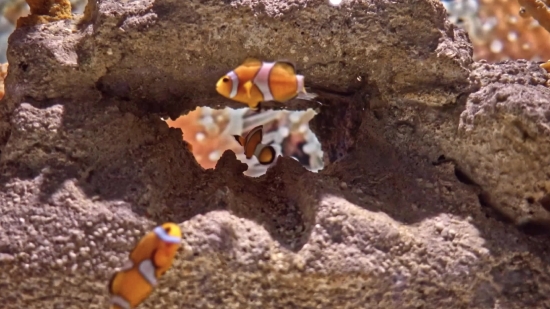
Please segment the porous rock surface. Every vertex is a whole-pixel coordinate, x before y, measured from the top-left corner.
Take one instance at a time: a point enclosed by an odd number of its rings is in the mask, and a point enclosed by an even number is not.
[[[480,83],[481,88],[473,94],[461,98],[456,105],[443,110],[424,107],[418,104],[402,104],[399,109],[387,109],[380,113],[388,119],[383,130],[388,141],[408,152],[421,152],[435,162],[451,161],[455,163],[456,173],[463,182],[476,186],[481,203],[497,210],[502,219],[515,224],[530,233],[546,232],[550,226],[550,115],[550,89],[546,86],[549,78],[546,72],[535,63],[519,60],[496,64],[478,63],[473,64],[473,74]]]
[[[507,197],[521,199],[520,191],[543,178],[544,158],[546,77],[533,63],[472,64],[471,47],[464,33],[448,23],[440,1],[355,1],[334,9],[321,1],[126,1],[102,0],[89,7],[84,24],[69,20],[18,29],[10,38],[5,98],[0,103],[1,156],[0,161],[0,301],[4,308],[106,308],[106,285],[115,268],[121,266],[135,242],[156,224],[166,221],[180,222],[185,240],[173,266],[141,308],[549,308],[550,280],[547,236],[527,236],[493,210],[523,211],[514,202],[505,203]],[[218,97],[212,87],[216,79],[248,56],[296,59],[307,79],[320,92],[321,112],[311,123],[326,151],[327,168],[315,175],[290,158],[280,158],[265,176],[255,179],[241,175],[247,167],[226,151],[214,170],[201,170],[181,139],[181,130],[169,129],[158,114],[178,115],[200,105],[239,105]],[[513,123],[524,129],[524,145],[509,130]],[[532,192],[531,208],[540,204],[540,196]],[[527,173],[530,164],[541,168]]]

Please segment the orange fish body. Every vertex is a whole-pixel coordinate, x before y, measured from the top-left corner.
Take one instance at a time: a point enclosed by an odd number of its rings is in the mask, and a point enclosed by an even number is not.
[[[216,87],[217,92],[225,97],[241,103],[246,104],[253,110],[257,110],[261,102],[268,101],[277,101],[283,103],[294,98],[300,98],[309,100],[317,96],[314,93],[307,94],[304,87],[304,76],[296,74],[295,66],[291,63],[286,61],[264,62],[254,58],[247,58],[241,65],[218,80]]]
[[[247,159],[249,159],[254,155],[258,160],[260,164],[265,165],[269,165],[274,161],[276,157],[276,153],[275,149],[271,146],[262,144],[261,142],[263,138],[263,125],[259,125],[251,130],[246,137],[235,135],[233,136],[239,144],[244,147],[244,152]]]
[[[146,299],[151,293],[157,284],[157,280],[170,268],[176,253],[180,245],[182,236],[180,228],[175,223],[165,223],[147,234],[142,238],[130,254],[129,259],[123,268],[112,276],[108,286],[111,297],[111,309],[130,309],[134,308]]]

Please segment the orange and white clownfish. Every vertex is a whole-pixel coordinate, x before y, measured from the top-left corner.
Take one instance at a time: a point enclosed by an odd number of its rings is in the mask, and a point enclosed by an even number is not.
[[[241,103],[247,104],[251,110],[259,110],[261,102],[270,101],[276,101],[282,103],[294,98],[298,98],[306,100],[310,100],[318,96],[313,93],[307,93],[304,87],[304,76],[296,74],[295,65],[288,61],[263,62],[255,58],[246,58],[242,64],[219,79],[216,85],[216,89],[218,93],[225,97]]]
[[[171,266],[176,253],[181,243],[182,235],[180,228],[175,223],[164,223],[145,235],[138,243],[129,255],[129,259],[119,272],[114,274],[110,280],[108,287],[111,296],[110,309],[132,309],[141,303],[150,295],[158,280]]]
[[[244,147],[244,152],[247,159],[249,159],[254,155],[258,160],[260,164],[265,165],[269,165],[275,160],[276,156],[276,152],[274,148],[270,145],[265,145],[261,143],[263,136],[263,125],[259,125],[251,130],[246,137],[234,135],[234,137],[239,144]]]

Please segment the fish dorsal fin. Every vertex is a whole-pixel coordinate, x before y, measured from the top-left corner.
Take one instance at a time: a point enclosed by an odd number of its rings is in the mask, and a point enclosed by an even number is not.
[[[115,286],[115,280],[118,276],[119,272],[115,273],[111,276],[107,286],[108,290],[110,294],[114,294],[119,291],[119,286],[118,284]],[[116,283],[119,283],[118,280]]]
[[[296,63],[293,61],[289,59],[283,58],[276,60],[276,62],[278,62],[285,63],[291,66],[292,66],[293,70],[296,71]]]
[[[239,144],[240,145],[244,147],[244,138],[242,136],[234,135],[233,135],[235,139]]]
[[[274,66],[274,67],[278,67],[286,71],[288,74],[292,75],[296,75],[296,68],[293,62],[286,60],[278,60]]]
[[[263,137],[263,133],[262,128],[263,130],[263,125],[259,125],[255,127],[248,133],[248,134],[245,142],[248,143],[252,136],[258,131],[259,131],[260,137],[260,142],[259,140],[260,144]]]
[[[257,147],[261,142],[263,137],[263,130],[262,132],[263,125],[260,125],[251,130],[247,136],[245,145],[244,149],[246,158],[249,159],[253,156]]]
[[[246,66],[257,66],[262,64],[262,61],[256,58],[252,57],[249,57],[245,59],[241,65]]]

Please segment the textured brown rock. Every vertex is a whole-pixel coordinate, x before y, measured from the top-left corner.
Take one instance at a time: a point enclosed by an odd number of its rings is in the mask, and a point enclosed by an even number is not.
[[[92,26],[72,32],[69,20],[16,30],[10,39],[7,94],[0,104],[2,143],[0,162],[0,301],[7,308],[105,308],[107,280],[116,267],[120,267],[135,241],[156,223],[171,221],[181,223],[186,241],[173,267],[161,280],[159,288],[140,308],[549,308],[548,236],[530,237],[499,218],[492,209],[522,210],[505,198],[520,198],[518,184],[540,180],[546,156],[543,101],[545,76],[536,64],[519,62],[495,65],[475,64],[471,73],[471,48],[464,34],[444,20],[444,9],[438,1],[358,2],[336,9],[320,2],[243,2],[143,1],[127,3],[107,0],[99,2]],[[327,167],[320,173],[311,173],[290,158],[282,158],[260,179],[241,175],[247,167],[226,151],[213,170],[203,170],[192,158],[178,130],[168,128],[157,114],[176,114],[194,109],[197,104],[224,105],[228,102],[215,95],[212,82],[246,56],[297,58],[307,78],[321,95],[321,112],[311,122],[326,150]],[[507,126],[496,133],[490,129],[515,120],[537,141],[518,151],[514,135],[505,143]],[[529,166],[515,163],[523,156],[542,167],[521,179]],[[465,174],[469,174],[479,185],[465,185]],[[506,176],[507,183],[497,184],[494,175]],[[533,204],[543,203],[545,197],[533,196]],[[490,202],[479,200],[478,195],[491,197]]]
[[[548,82],[548,74],[535,63],[520,60],[497,64],[477,63],[473,66],[475,75],[480,79],[481,89],[473,94],[460,100],[458,104],[445,110],[428,109],[420,105],[403,105],[398,109],[389,109],[379,112],[385,117],[384,128],[385,137],[395,145],[408,152],[412,151],[421,153],[434,162],[451,160],[456,163],[456,172],[465,183],[478,183],[480,197],[483,203],[489,204],[510,220],[521,226],[550,226],[550,206],[547,201],[550,188],[547,177],[550,172],[550,89],[544,85]]]

